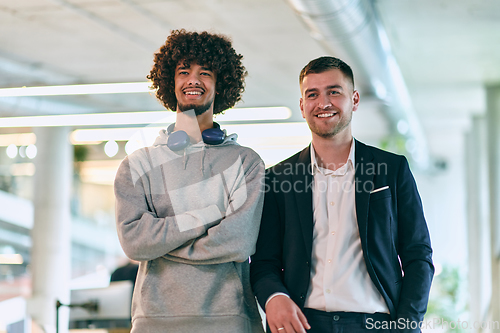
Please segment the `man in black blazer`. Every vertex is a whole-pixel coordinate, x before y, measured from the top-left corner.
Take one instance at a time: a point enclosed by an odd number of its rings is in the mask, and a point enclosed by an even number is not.
[[[353,74],[349,66],[339,59],[331,57],[322,57],[312,61],[302,69],[299,80],[301,89],[300,109],[312,132],[312,144],[297,154],[267,170],[264,209],[256,251],[251,260],[251,283],[258,300],[266,313],[268,328],[272,333],[315,332],[420,332],[419,325],[426,311],[429,292],[434,271],[430,239],[418,191],[405,157],[380,150],[353,139],[351,131],[351,119],[359,104],[359,94],[354,88]]]

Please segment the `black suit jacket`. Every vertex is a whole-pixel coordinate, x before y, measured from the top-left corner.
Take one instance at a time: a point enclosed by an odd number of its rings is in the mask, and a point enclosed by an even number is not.
[[[419,194],[405,157],[368,146],[356,140],[355,157],[356,214],[364,259],[371,279],[386,302],[393,320],[399,319],[421,321],[426,311],[428,296],[434,271],[430,239]],[[311,169],[310,147],[307,148],[286,160],[266,170],[266,192],[261,226],[255,254],[251,257],[251,281],[253,289],[262,308],[269,297],[276,292],[285,292],[302,309],[310,281],[310,268],[313,240],[312,174]],[[387,186],[386,190],[370,192]]]

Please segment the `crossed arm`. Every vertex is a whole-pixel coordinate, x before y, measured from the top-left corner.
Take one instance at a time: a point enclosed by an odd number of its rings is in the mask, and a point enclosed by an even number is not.
[[[132,177],[128,160],[124,160],[118,171],[115,183],[117,229],[120,241],[126,255],[132,259],[140,261],[153,260],[162,256],[170,260],[195,264],[211,264],[234,261],[245,261],[254,251],[260,220],[263,199],[262,178],[264,167],[262,162],[252,165],[243,177],[243,181],[231,191],[229,201],[243,201],[234,212],[230,206],[222,208],[216,202],[206,207],[190,210],[174,216],[158,217],[152,204],[152,200],[148,197],[149,187],[147,183],[149,179],[145,175],[134,182]],[[192,228],[179,228],[179,220]]]

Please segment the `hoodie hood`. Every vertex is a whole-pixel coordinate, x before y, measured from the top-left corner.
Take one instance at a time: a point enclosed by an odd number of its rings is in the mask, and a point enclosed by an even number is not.
[[[194,144],[190,144],[185,148],[181,150],[173,152],[167,145],[169,134],[167,130],[164,129],[159,132],[159,137],[155,140],[154,147],[162,147],[163,149],[167,149],[171,152],[177,155],[183,155],[183,161],[184,169],[186,169],[190,155],[198,151],[202,152],[200,163],[200,169],[201,173],[204,173],[205,167],[205,159],[207,152],[206,152],[208,148],[216,147],[220,147],[230,145],[238,145],[236,141],[237,139],[237,134],[227,135],[226,130],[223,130],[225,137],[223,142],[217,145],[213,145],[207,144],[202,141]],[[209,170],[211,168],[209,164],[208,166]]]
[[[216,145],[208,145],[201,141],[197,143],[193,144],[191,144],[187,147],[199,147],[201,148],[205,146],[222,146],[232,144],[237,144],[237,134],[235,133],[228,135],[227,134],[225,129],[222,131],[225,133],[225,137],[224,141],[220,144]],[[169,135],[167,131],[168,130],[162,129],[164,130],[160,130],[159,135],[156,139],[153,145],[154,146],[167,145],[167,143]]]

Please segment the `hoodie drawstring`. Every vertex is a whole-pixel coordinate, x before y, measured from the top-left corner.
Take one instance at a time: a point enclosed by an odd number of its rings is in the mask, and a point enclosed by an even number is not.
[[[184,149],[183,152],[183,158],[184,170],[186,170],[187,159],[187,155],[186,153],[187,149]]]
[[[204,162],[206,151],[206,146],[204,145],[202,146],[202,150],[203,154],[202,152],[201,165],[201,172],[203,176],[204,174]]]

